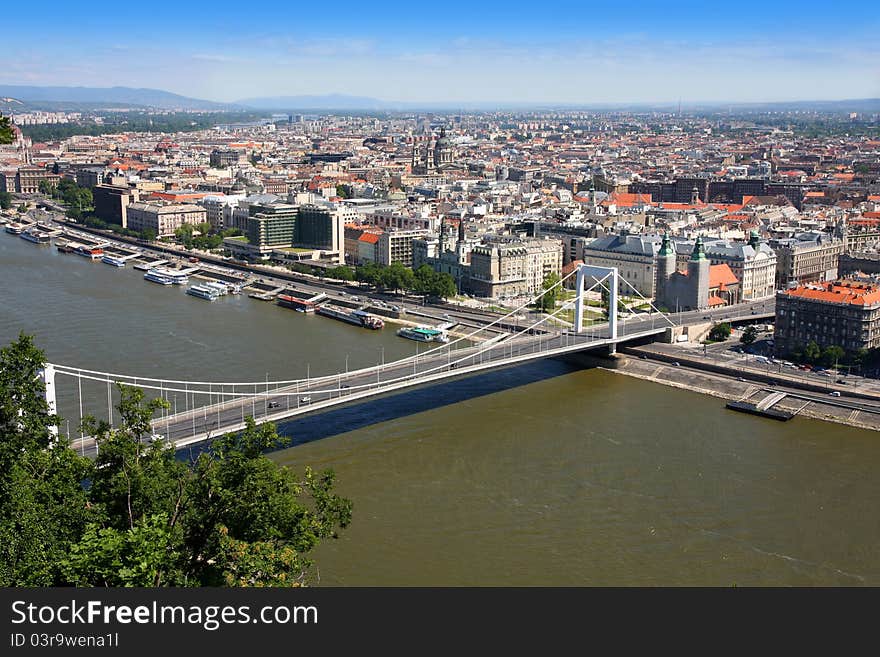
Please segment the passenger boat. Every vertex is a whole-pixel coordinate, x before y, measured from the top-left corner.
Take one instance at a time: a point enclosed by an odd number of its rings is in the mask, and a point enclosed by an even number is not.
[[[448,338],[445,331],[425,326],[418,326],[414,327],[403,327],[397,331],[397,335],[405,338],[422,342],[448,342]]]
[[[144,279],[148,281],[163,285],[172,285],[173,281],[168,277],[154,270],[150,270],[144,275]]]
[[[18,235],[22,238],[33,243],[42,244],[48,244],[50,241],[50,236],[46,233],[37,230],[29,229],[30,230],[25,230]]]
[[[360,320],[362,326],[369,329],[374,330],[382,329],[385,324],[382,319],[374,315],[372,315],[362,310],[354,310],[351,314]]]
[[[186,291],[187,294],[210,301],[215,301],[219,295],[214,289],[205,285],[194,285],[189,287]]]
[[[200,286],[213,290],[216,295],[221,296],[225,295],[229,293],[229,286],[225,283],[213,281],[208,281]]]
[[[104,255],[101,260],[102,262],[113,266],[120,267],[125,267],[125,260],[108,255]]]
[[[7,233],[20,235],[23,231],[25,226],[21,226],[23,225],[13,222],[6,225],[5,230]]]
[[[59,253],[73,253],[81,245],[77,243],[69,241],[60,240],[56,242],[56,248]]]
[[[188,283],[188,277],[186,274],[180,273],[174,270],[163,268],[157,268],[151,271],[154,271],[158,274],[167,278],[174,284],[179,285],[184,285]]]

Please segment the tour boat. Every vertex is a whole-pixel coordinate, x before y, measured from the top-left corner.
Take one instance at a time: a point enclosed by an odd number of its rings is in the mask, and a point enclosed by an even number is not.
[[[168,277],[154,270],[150,270],[144,275],[144,279],[148,281],[163,285],[173,285],[173,281]]]

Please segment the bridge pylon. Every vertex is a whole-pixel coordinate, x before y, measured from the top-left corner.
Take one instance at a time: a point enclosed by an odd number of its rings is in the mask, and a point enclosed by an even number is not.
[[[591,280],[591,287],[597,284],[606,286],[609,292],[608,311],[608,317],[611,340],[616,340],[618,336],[617,324],[618,310],[618,283],[619,273],[617,267],[605,267],[583,264],[578,266],[576,277],[576,291],[574,329],[575,333],[581,333],[583,329],[583,315],[585,282],[589,276]]]

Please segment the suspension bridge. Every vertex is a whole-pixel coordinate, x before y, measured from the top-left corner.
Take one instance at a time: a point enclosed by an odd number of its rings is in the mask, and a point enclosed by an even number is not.
[[[179,448],[243,429],[249,416],[260,422],[277,422],[409,388],[545,358],[552,358],[583,351],[603,349],[613,353],[618,343],[656,336],[677,325],[675,315],[660,312],[614,269],[581,265],[555,285],[508,313],[456,339],[402,359],[366,368],[324,376],[276,381],[196,381],[149,378],[73,367],[51,362],[45,366],[46,397],[52,411],[56,409],[56,379],[63,378],[77,386],[72,394],[78,398],[80,421],[83,416],[82,381],[107,385],[107,423],[114,426],[113,392],[116,383],[143,389],[146,398],[159,397],[169,400],[182,395],[184,410],[164,409],[152,420],[151,435],[144,440],[159,437]],[[512,319],[553,289],[561,286],[572,276],[576,277],[575,296],[530,324],[517,329],[510,329]],[[618,310],[620,283],[628,286],[651,307],[651,311],[620,320]],[[604,290],[607,295],[607,320],[584,327],[584,309],[588,292]],[[95,451],[94,439],[86,435],[70,436],[68,428],[68,439],[73,447],[85,453]],[[556,322],[560,315],[570,317],[573,310],[574,322]],[[499,333],[498,326],[509,326]]]

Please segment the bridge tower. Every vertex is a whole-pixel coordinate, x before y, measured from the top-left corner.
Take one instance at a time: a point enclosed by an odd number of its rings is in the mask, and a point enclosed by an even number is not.
[[[574,327],[575,333],[580,333],[583,329],[583,312],[585,283],[589,276],[591,284],[599,283],[605,285],[609,289],[608,316],[610,332],[610,338],[614,341],[617,337],[618,275],[618,267],[603,267],[583,264],[578,267],[576,278],[576,292]]]
[[[57,402],[55,384],[55,369],[53,365],[47,363],[39,373],[39,377],[44,385],[44,397],[47,403],[49,413],[53,415],[57,414]],[[58,433],[58,427],[53,425],[50,429],[50,433],[57,439]]]

